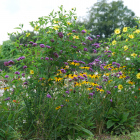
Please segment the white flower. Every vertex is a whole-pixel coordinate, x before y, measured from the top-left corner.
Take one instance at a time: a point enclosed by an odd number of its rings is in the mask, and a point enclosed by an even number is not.
[[[126,60],[130,60],[130,58],[126,57]]]

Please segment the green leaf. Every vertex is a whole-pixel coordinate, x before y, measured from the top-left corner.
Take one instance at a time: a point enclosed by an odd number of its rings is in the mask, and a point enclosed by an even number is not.
[[[16,27],[13,29],[22,29],[20,27]]]
[[[81,126],[76,124],[77,125],[73,126],[73,128],[79,131],[82,131],[90,136],[94,136],[92,132],[91,132],[87,129],[86,129]]]
[[[107,127],[108,129],[114,125],[116,123],[111,120],[108,120],[107,123]]]

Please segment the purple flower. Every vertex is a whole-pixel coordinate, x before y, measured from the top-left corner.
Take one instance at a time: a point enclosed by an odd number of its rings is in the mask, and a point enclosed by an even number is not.
[[[37,46],[37,43],[33,43],[32,46]]]
[[[92,72],[93,72],[93,69],[91,68],[88,69]]]
[[[65,105],[60,105],[62,107]]]
[[[44,59],[42,56],[41,59]]]
[[[27,44],[24,45],[27,46]]]
[[[82,42],[82,45],[86,45],[86,43]]]
[[[85,74],[82,75],[86,78],[87,78],[87,75]]]
[[[49,60],[49,57],[46,57],[45,60]]]
[[[73,46],[73,48],[77,48],[77,46]]]
[[[0,71],[2,71],[1,68]]]
[[[117,67],[120,67],[120,64],[118,63],[116,63]]]
[[[117,88],[117,86],[113,86],[116,88]]]
[[[111,57],[111,55],[108,55],[108,57]]]
[[[31,42],[30,40],[29,44],[33,44],[32,40]]]
[[[97,52],[94,48],[93,51],[94,53],[98,53]]]
[[[9,62],[4,62],[5,67],[6,66],[9,66]]]
[[[89,96],[93,96],[94,93],[89,93]]]
[[[47,48],[52,48],[50,46],[46,45]]]
[[[40,44],[41,49],[42,48],[45,48],[45,45],[44,44]]]
[[[20,59],[25,59],[25,57],[23,56],[21,56]]]
[[[112,62],[112,65],[115,65],[116,63],[117,62]]]
[[[14,64],[14,61],[10,60],[9,62],[8,60],[9,65],[12,64]]]
[[[75,33],[77,31],[73,30],[71,31]]]
[[[69,94],[69,91],[65,91],[65,93]]]
[[[66,65],[68,65],[68,63],[66,62],[63,63]]]
[[[57,59],[59,56],[55,51],[54,55]]]
[[[62,74],[63,73],[65,73],[67,72],[63,69],[61,69]]]
[[[27,85],[28,85],[28,82],[25,82],[22,84]]]
[[[54,41],[54,39],[49,40],[53,43]]]
[[[100,35],[97,35],[97,37],[100,37]]]
[[[81,31],[82,33],[86,33],[86,31],[84,30]]]
[[[84,48],[84,51],[88,51],[88,49],[86,48]]]
[[[9,76],[10,75],[5,75],[5,78],[8,78]]]
[[[61,32],[59,32],[58,35],[60,38],[63,38],[63,33]]]
[[[86,38],[91,41],[94,40],[90,37]]]
[[[111,71],[111,68],[109,68],[107,69]]]
[[[52,98],[50,94],[47,94],[47,98]]]
[[[17,61],[20,61],[20,58],[18,58]]]
[[[110,102],[112,102],[112,99],[110,99]]]
[[[4,101],[10,100],[10,97],[6,97],[8,98],[4,99]]]
[[[25,73],[22,73],[22,76],[25,77]]]
[[[50,58],[51,62],[53,59],[54,58]]]
[[[26,69],[27,68],[26,64],[24,67],[23,65],[23,69]]]
[[[109,91],[107,91],[107,94],[111,94],[111,92]]]
[[[14,73],[19,75],[21,73],[17,71]]]

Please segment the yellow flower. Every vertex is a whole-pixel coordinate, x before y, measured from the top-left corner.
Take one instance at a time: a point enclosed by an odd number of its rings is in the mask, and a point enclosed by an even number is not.
[[[54,21],[52,22],[57,23],[59,22],[54,20]]]
[[[134,53],[130,55],[134,57],[134,58],[138,55]]]
[[[132,34],[128,36],[129,38],[133,39],[134,37],[134,35]]]
[[[139,73],[136,75],[137,79],[140,79],[140,73]]]
[[[124,27],[123,30],[123,32],[127,32],[127,27]]]
[[[79,36],[74,35],[73,38],[74,39],[79,39]]]
[[[32,70],[30,70],[30,74],[34,74],[34,71]]]
[[[59,106],[55,108],[57,110],[61,108],[61,106]]]
[[[51,33],[52,32],[48,31],[47,34]]]
[[[125,52],[128,48],[129,47],[125,45],[123,48],[124,48],[124,50]]]
[[[39,26],[37,24],[34,29],[36,31],[38,31],[39,30]]]
[[[68,25],[71,25],[73,23],[67,22]]]
[[[112,45],[116,45],[116,40],[113,40],[112,43]]]
[[[26,33],[27,38],[30,34],[31,33]]]
[[[126,39],[126,43],[128,40],[129,39]]]
[[[139,32],[140,34],[140,29],[138,29],[133,32],[138,34]]]
[[[53,29],[58,30],[59,28],[59,26],[54,26]]]
[[[68,102],[70,101],[66,99],[65,101]]]
[[[118,87],[119,90],[123,89],[123,86],[119,84]]]
[[[113,57],[115,54],[115,52],[113,52],[112,55]]]
[[[115,34],[120,34],[120,29],[115,29],[114,33],[115,31]]]
[[[72,34],[73,33],[69,33],[67,34],[68,36]]]

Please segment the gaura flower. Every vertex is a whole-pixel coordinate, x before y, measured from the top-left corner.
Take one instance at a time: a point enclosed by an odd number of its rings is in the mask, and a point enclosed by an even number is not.
[[[138,54],[132,53],[131,56],[133,56],[135,58],[137,55]]]
[[[140,79],[140,73],[139,73],[136,75],[137,79]]]
[[[127,32],[127,27],[124,27],[123,30],[123,32]]]
[[[116,40],[113,40],[112,43],[112,45],[116,45]]]
[[[124,51],[128,50],[128,46],[125,45],[123,48],[124,48]]]
[[[30,70],[30,74],[34,74],[34,71],[32,70]]]
[[[119,91],[120,90],[124,88],[123,87],[120,83],[118,86]]]
[[[114,33],[115,31],[115,34],[120,34],[120,29],[115,29]]]

